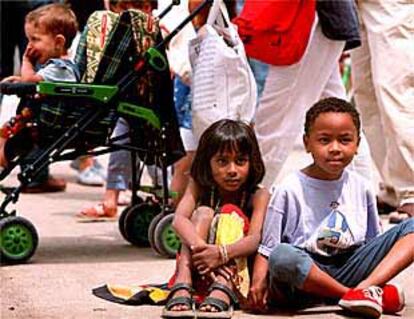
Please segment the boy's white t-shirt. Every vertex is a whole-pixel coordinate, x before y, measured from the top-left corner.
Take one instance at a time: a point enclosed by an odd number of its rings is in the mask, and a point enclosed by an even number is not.
[[[345,170],[340,179],[332,181],[321,180],[310,177],[299,171],[290,175],[275,187],[268,208],[263,231],[262,241],[258,251],[265,256],[269,256],[272,250],[281,242],[288,243],[320,255],[331,256],[345,252],[364,243],[368,240],[378,235],[380,231],[380,227],[375,198],[366,180],[352,171]]]

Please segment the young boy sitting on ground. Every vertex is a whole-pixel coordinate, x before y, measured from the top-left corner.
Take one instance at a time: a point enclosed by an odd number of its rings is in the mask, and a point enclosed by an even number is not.
[[[345,101],[335,98],[327,98],[316,103],[306,114],[304,141],[307,152],[312,153],[313,163],[307,167],[291,175],[275,188],[267,212],[262,239],[255,262],[252,282],[249,298],[252,308],[259,310],[266,308],[268,300],[280,305],[283,302],[298,304],[298,294],[308,296],[327,298],[335,301],[339,300],[339,306],[350,311],[377,318],[383,313],[396,313],[404,308],[404,295],[400,287],[387,283],[414,261],[414,218],[410,219],[380,235],[380,227],[375,198],[365,179],[346,169],[357,151],[360,138],[360,121],[358,113],[352,105]]]
[[[77,32],[77,21],[75,15],[67,6],[60,4],[50,4],[38,8],[28,13],[25,20],[25,32],[28,40],[28,44],[23,56],[20,76],[11,76],[6,78],[1,82],[30,82],[51,81],[60,81],[75,82],[79,80],[79,72],[76,66],[68,57],[68,49]],[[5,156],[5,146],[7,139],[15,132],[9,127],[12,125],[16,126],[15,121],[8,123],[1,129],[0,136],[0,171],[7,166],[10,156]],[[27,110],[20,111],[21,115],[15,118],[27,121],[30,116],[31,111]]]

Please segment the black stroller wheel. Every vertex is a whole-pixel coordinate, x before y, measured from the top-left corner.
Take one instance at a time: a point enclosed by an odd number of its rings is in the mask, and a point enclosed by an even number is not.
[[[130,210],[135,208],[138,205],[142,203],[143,203],[143,199],[141,197],[137,197],[137,203],[133,205],[130,205],[123,209],[122,213],[120,215],[118,220],[118,224],[119,230],[123,238],[129,242],[129,240],[127,236],[127,233],[125,229],[126,228],[125,223],[125,219]]]
[[[181,243],[179,238],[172,227],[172,222],[174,217],[174,213],[169,213],[171,214],[166,215],[160,220],[155,228],[154,237],[155,241],[155,245],[162,255],[169,258],[175,258],[176,254],[180,250]]]
[[[162,255],[162,254],[156,246],[155,243],[155,229],[159,222],[165,215],[161,213],[157,215],[156,215],[151,222],[148,229],[148,238],[150,246],[157,254]]]
[[[148,237],[147,237],[149,225],[153,219],[160,211],[159,205],[151,202],[146,202],[139,204],[132,207],[127,212],[125,216],[124,225],[125,236],[124,237],[127,241],[136,246],[145,247],[149,245]]]
[[[24,263],[32,257],[38,245],[38,235],[36,229],[30,221],[22,217],[16,216],[10,216],[0,220],[0,259],[2,263]]]

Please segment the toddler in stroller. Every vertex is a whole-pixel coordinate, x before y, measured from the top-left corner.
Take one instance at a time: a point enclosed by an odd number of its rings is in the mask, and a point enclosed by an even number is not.
[[[90,18],[87,27],[82,35],[75,60],[82,76],[82,83],[55,82],[21,83],[3,83],[0,90],[5,94],[16,94],[23,97],[19,110],[20,119],[25,119],[27,115],[23,111],[26,105],[30,111],[30,120],[24,121],[23,128],[12,134],[6,143],[5,150],[12,144],[12,140],[24,136],[21,140],[30,140],[29,145],[18,144],[18,150],[10,157],[6,154],[6,167],[0,175],[0,179],[4,178],[24,156],[26,148],[35,144],[40,145],[44,152],[22,171],[18,176],[21,185],[8,192],[0,207],[0,236],[4,239],[0,243],[0,256],[3,262],[20,262],[28,260],[35,252],[38,240],[35,228],[27,219],[17,216],[15,211],[7,212],[7,205],[17,202],[22,186],[30,182],[42,168],[53,162],[72,159],[84,154],[97,155],[122,149],[130,150],[133,163],[139,158],[143,164],[157,164],[163,171],[163,193],[162,204],[166,206],[168,194],[166,168],[184,155],[184,151],[178,128],[173,102],[172,84],[164,50],[166,44],[199,10],[188,17],[162,41],[157,20],[137,10],[128,10],[119,15],[105,11],[95,12]],[[134,164],[132,170],[132,187],[133,195],[131,211],[135,207],[143,204],[137,195],[143,165],[137,170]],[[110,137],[118,117],[124,118],[129,124],[129,132],[123,136]],[[120,223],[120,229],[124,236],[128,236],[127,221],[129,214]],[[24,229],[23,238],[16,238],[16,228]],[[121,144],[116,142],[123,139],[127,135],[131,143]]]
[[[77,33],[77,22],[74,13],[66,6],[59,4],[51,4],[39,8],[28,13],[25,19],[25,24],[24,29],[28,40],[28,44],[24,53],[22,63],[20,76],[11,76],[4,79],[3,82],[32,82],[36,83],[42,81],[60,81],[75,82],[79,81],[79,72],[75,64],[68,59],[68,49]],[[33,115],[33,111],[26,107],[20,107],[17,116],[3,126],[0,131],[0,174],[7,166],[8,162],[8,158],[12,159],[18,150],[18,145],[27,140],[22,138],[25,134],[19,134],[18,138],[12,139],[6,144],[8,138],[14,135],[24,127],[26,122],[30,121]],[[24,145],[22,149],[27,149],[31,145]],[[40,68],[36,67],[40,64]]]

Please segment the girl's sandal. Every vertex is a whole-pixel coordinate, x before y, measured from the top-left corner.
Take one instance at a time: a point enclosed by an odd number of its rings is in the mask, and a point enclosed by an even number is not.
[[[169,293],[168,300],[163,310],[162,315],[163,318],[195,318],[195,306],[194,301],[191,296],[193,290],[189,283],[178,283],[173,286]],[[186,290],[190,293],[190,297],[188,296],[181,296],[173,297],[173,296],[177,290]],[[184,305],[188,307],[188,310],[170,310],[177,305]]]
[[[217,282],[215,282],[209,287],[208,293],[214,290],[219,290],[227,294],[230,300],[230,304],[227,303],[220,299],[213,297],[206,297],[203,303],[201,303],[199,308],[206,306],[211,306],[215,307],[218,311],[206,311],[198,310],[196,314],[196,318],[202,318],[229,319],[233,316],[233,304],[237,304],[238,300],[236,295],[232,289],[225,285]]]

